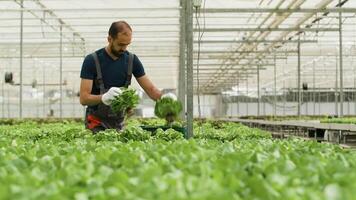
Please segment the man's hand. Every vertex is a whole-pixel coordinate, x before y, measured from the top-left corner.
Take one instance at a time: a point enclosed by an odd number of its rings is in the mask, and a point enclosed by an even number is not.
[[[176,101],[177,100],[177,96],[175,94],[171,93],[168,93],[164,94],[160,97],[163,98],[170,98]]]
[[[106,105],[110,105],[112,100],[117,96],[121,94],[122,92],[122,90],[120,88],[116,87],[111,87],[108,92],[104,93],[102,96],[101,101]]]

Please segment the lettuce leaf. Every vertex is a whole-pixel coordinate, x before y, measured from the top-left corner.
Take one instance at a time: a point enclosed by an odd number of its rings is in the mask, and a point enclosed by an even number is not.
[[[155,108],[154,112],[157,117],[167,119],[167,117],[171,118],[172,120],[177,118],[179,114],[182,110],[182,106],[181,102],[170,98],[162,98],[156,102]]]
[[[116,98],[112,101],[111,106],[112,110],[116,113],[120,112],[125,111],[128,109],[132,109],[136,107],[138,105],[139,101],[139,97],[136,93],[136,90],[132,89],[123,89],[123,91],[121,95],[114,97]]]

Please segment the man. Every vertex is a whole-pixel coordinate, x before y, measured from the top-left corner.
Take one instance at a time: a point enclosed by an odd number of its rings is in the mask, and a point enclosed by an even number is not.
[[[119,130],[123,129],[123,125],[125,110],[118,114],[111,112],[110,103],[114,98],[122,93],[120,87],[128,87],[131,82],[131,76],[134,75],[137,81],[150,98],[156,101],[162,97],[170,97],[176,99],[175,95],[171,93],[162,95],[161,91],[157,89],[145,73],[143,66],[138,57],[126,50],[132,39],[132,30],[129,24],[124,21],[118,21],[112,23],[108,33],[108,45],[104,48],[98,50],[92,54],[86,56],[81,69],[80,104],[88,106],[86,111],[85,122],[86,127],[95,133],[108,128],[113,128]]]

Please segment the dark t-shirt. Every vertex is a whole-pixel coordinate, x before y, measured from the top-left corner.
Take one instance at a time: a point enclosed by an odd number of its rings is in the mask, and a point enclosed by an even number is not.
[[[110,57],[104,48],[103,48],[96,51],[101,67],[102,74],[103,78],[104,86],[106,89],[110,89],[112,87],[124,87],[127,79],[128,64],[129,52],[125,51],[118,59],[114,60]],[[95,63],[93,56],[90,54],[85,57],[82,67],[80,77],[86,79],[95,80],[97,76],[96,68]],[[141,62],[138,57],[134,54],[133,67],[132,74],[137,78],[142,77],[145,73],[144,68]],[[96,85],[96,81],[93,81],[93,84],[91,94],[97,95],[101,93],[100,92],[99,86]],[[92,108],[96,109],[96,106],[92,106]]]

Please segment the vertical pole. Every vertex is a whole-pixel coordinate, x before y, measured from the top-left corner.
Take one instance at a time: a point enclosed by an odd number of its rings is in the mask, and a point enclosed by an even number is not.
[[[2,118],[5,118],[5,99],[4,88],[5,82],[2,82],[1,87],[1,89],[2,93],[1,91],[2,101],[2,110],[1,108],[2,112]]]
[[[62,33],[63,25],[61,22],[60,27],[60,84],[59,82],[60,88],[60,118],[64,117],[63,116],[63,75],[62,77],[63,73],[63,69],[62,71],[63,65],[63,47],[62,49],[63,43],[63,37]]]
[[[350,115],[350,98],[348,94],[346,99],[347,99],[348,110],[347,108],[347,111],[348,115]]]
[[[75,100],[76,100],[75,96],[73,97],[72,98],[72,117],[75,118],[76,117],[75,115],[76,111],[75,113],[76,102]],[[74,93],[75,89],[74,84],[72,88],[72,89]]]
[[[205,95],[203,95],[202,98],[202,109],[203,107],[202,112],[202,116],[205,116],[205,118],[207,114],[206,113],[207,105],[206,107],[207,103],[206,105]]]
[[[180,0],[180,4],[181,8],[180,13],[180,41],[179,62],[179,67],[178,88],[178,98],[181,103],[182,103],[183,111],[180,116],[182,120],[185,120],[186,108],[186,74],[186,70],[185,66],[186,62],[186,38],[185,40],[186,34],[186,12],[185,14],[186,8],[186,1],[184,0]]]
[[[339,116],[339,111],[338,107],[339,109],[338,100],[339,102],[338,95],[338,58],[336,55],[336,67],[335,71],[336,69],[335,85],[335,115],[338,116]]]
[[[36,86],[36,94],[37,92],[36,97],[36,118],[39,118],[39,105],[40,107],[39,100],[38,96],[39,90]],[[35,58],[33,61],[33,66],[36,70],[35,69],[35,74],[38,74],[38,68]],[[37,76],[35,75],[33,76],[36,76],[36,80],[37,80]]]
[[[188,111],[187,120],[187,137],[189,138],[193,137],[193,84],[193,4],[192,0],[187,0],[186,11],[187,9],[186,15],[187,19],[186,20],[186,33],[187,55],[187,113]]]
[[[263,115],[266,116],[266,91],[264,87],[262,91],[263,91],[263,92],[261,96],[263,97],[261,97],[263,104]]]
[[[340,10],[339,15],[339,49],[340,53],[339,51],[340,71],[340,106],[341,104],[340,111],[340,117],[343,117],[344,113],[343,104],[344,104],[344,100],[343,83],[343,41],[342,36],[343,38],[342,29],[342,13]],[[341,6],[341,0],[339,0],[340,8]]]
[[[45,67],[43,64],[43,83],[42,81],[43,85],[43,100],[42,104],[43,108],[43,117],[46,117],[45,108],[46,101],[45,100],[46,89],[45,84],[46,83],[45,78]]]
[[[20,89],[19,106],[19,118],[22,118],[23,116],[22,110],[23,108],[23,0],[20,0],[20,5],[21,9],[20,14]]]
[[[353,67],[353,74],[354,72],[353,76],[354,82],[354,87],[352,92],[353,96],[352,100],[353,98],[354,111],[354,115],[356,115],[356,101],[355,97],[356,85],[356,75],[355,71],[356,73],[355,68],[356,70],[354,63],[354,58],[352,54],[351,60],[352,58],[351,63],[353,64],[351,64]]]
[[[7,117],[10,118],[10,105],[11,107],[10,102],[10,91],[8,85],[7,87]]]
[[[302,93],[303,97],[303,100],[305,96],[306,97],[305,104],[305,111],[304,115],[309,115],[308,109],[309,105],[309,96],[310,96],[308,91],[306,92],[303,91]]]
[[[37,94],[36,97],[36,117],[39,118],[39,99]],[[38,94],[38,91],[37,92]]]
[[[287,115],[286,114],[286,99],[287,95],[286,93],[287,89],[286,91],[285,77],[283,80],[283,96],[284,94],[283,103],[283,116]],[[287,55],[286,57],[286,64],[283,68],[283,76],[285,76],[285,67],[287,67]]]
[[[258,103],[257,116],[260,116],[260,97],[261,99],[260,94],[260,68],[261,67],[257,66],[257,93]]]
[[[266,101],[265,96],[266,94],[265,89],[264,92],[262,96],[264,96],[264,98],[262,98],[263,100],[262,99],[263,103],[263,115],[266,116]]]
[[[313,115],[316,115],[316,92],[315,94],[316,90],[315,75],[315,67],[316,63],[314,59],[313,64]]]
[[[239,79],[239,74],[237,71],[236,76],[237,74],[236,78],[237,92],[237,117],[241,116],[240,115],[239,106],[239,90],[240,86]]]
[[[277,96],[276,85],[277,85],[276,81],[277,83],[276,78],[277,80],[276,73],[276,54],[274,54],[274,86],[273,90],[274,96],[273,111],[273,115],[276,116],[277,112],[277,106],[276,108],[277,102]]]
[[[234,108],[233,110],[234,106],[234,101],[233,103],[234,99],[234,96],[231,96],[230,99],[231,99],[230,103],[231,107],[231,117],[235,116],[234,115]]]
[[[319,112],[318,112],[320,116],[321,114],[321,99],[320,90],[318,90],[318,108]]]
[[[283,100],[284,98],[283,103],[283,116],[287,115],[286,114],[286,107],[287,95],[285,86],[285,82],[284,80],[283,87],[284,88],[283,91],[284,96]]]
[[[300,83],[301,79],[301,48],[300,37],[299,35],[298,42],[298,67],[297,82],[298,98],[298,109],[297,113],[299,118],[301,117],[301,103],[302,101],[301,96],[302,98],[301,93]]]
[[[249,95],[248,97],[249,93],[249,84],[248,79],[248,75],[247,73],[246,86],[246,114],[248,117],[249,113]]]
[[[322,93],[320,87],[318,90],[318,106],[319,114],[320,116],[322,112],[321,109],[321,105],[323,100],[322,99],[321,95]],[[329,101],[328,100],[328,96],[329,96],[328,92],[326,92],[326,105],[327,105]],[[326,65],[325,58],[324,56],[323,61],[324,61],[323,68],[326,69]],[[325,103],[325,99],[324,97],[324,101]]]

